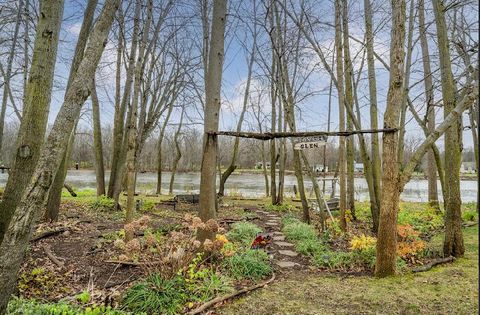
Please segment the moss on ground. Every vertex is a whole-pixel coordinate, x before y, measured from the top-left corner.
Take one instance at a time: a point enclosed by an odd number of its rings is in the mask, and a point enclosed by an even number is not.
[[[410,274],[382,279],[363,276],[344,277],[340,275],[301,272],[291,273],[285,278],[278,280],[272,285],[229,303],[223,308],[218,310],[219,314],[348,314],[477,314],[478,312],[478,227],[474,226],[464,230],[466,249],[466,255],[452,264],[439,266],[427,272],[416,274]],[[442,234],[432,240],[433,246],[441,246]]]

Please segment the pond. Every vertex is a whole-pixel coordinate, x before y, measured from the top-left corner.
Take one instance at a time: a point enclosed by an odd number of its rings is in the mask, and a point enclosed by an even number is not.
[[[265,196],[265,183],[263,175],[260,173],[238,174],[233,173],[230,177],[226,184],[226,194],[247,197],[261,197]],[[173,194],[190,193],[199,193],[200,173],[196,172],[191,173],[177,173],[175,177],[175,183],[173,189]],[[424,202],[428,201],[428,187],[427,180],[421,179],[412,179],[405,187],[404,191],[401,195],[401,199],[405,201],[411,201]],[[77,189],[95,188],[95,172],[92,170],[69,170],[65,181]],[[142,193],[153,194],[156,189],[157,174],[153,172],[147,172],[145,173],[139,173],[137,177],[137,191]],[[475,202],[477,197],[477,184],[476,180],[461,180],[461,184],[462,202]],[[368,190],[365,178],[355,178],[355,199],[361,201],[368,200]],[[285,175],[285,194],[289,196],[293,196],[294,186],[296,183],[296,179],[294,175]],[[164,172],[162,178],[162,192],[167,194],[171,172]],[[309,195],[313,196],[311,181],[305,177],[305,186]],[[0,174],[0,187],[4,187],[9,174]],[[328,195],[331,191],[331,181],[326,181],[326,192]],[[109,174],[107,170],[106,179],[108,182]],[[439,191],[439,200],[442,200],[441,193]],[[338,194],[338,184],[336,190]],[[438,185],[440,191],[440,183]],[[322,182],[320,184],[322,188]]]

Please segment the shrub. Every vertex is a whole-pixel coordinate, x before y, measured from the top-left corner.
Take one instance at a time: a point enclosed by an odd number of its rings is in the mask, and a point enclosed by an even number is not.
[[[325,252],[314,257],[314,262],[317,266],[326,267],[334,269],[344,269],[351,265],[353,260],[351,253],[339,251],[339,252],[329,250]]]
[[[226,235],[229,240],[239,242],[247,246],[250,246],[252,242],[256,237],[257,233],[261,232],[261,229],[256,225],[252,223],[248,222],[238,222],[232,225],[232,229]]]
[[[203,267],[201,264],[202,260],[202,254],[198,254],[189,265],[187,270],[185,273],[185,279],[186,287],[193,301],[206,301],[211,299],[218,294],[232,291],[231,281],[225,277],[217,274],[210,268]]]
[[[168,280],[164,279],[158,274],[152,274],[146,279],[144,281],[134,285],[127,291],[123,299],[122,304],[125,309],[134,313],[163,314],[175,314],[181,312],[188,299],[188,293],[185,286],[185,281],[182,277],[178,276]]]
[[[416,230],[422,233],[425,233],[442,228],[444,226],[443,213],[437,213],[437,210],[432,207],[428,206],[425,207],[424,204],[408,203],[401,203],[399,212],[398,217],[398,225],[410,225]]]
[[[350,242],[350,249],[355,250],[363,250],[367,249],[374,248],[376,244],[376,238],[368,236],[367,236],[363,234],[359,236],[354,236]]]
[[[476,210],[466,210],[462,212],[462,220],[465,221],[477,221],[478,219],[478,214]]]
[[[75,305],[72,305],[62,301],[55,303],[42,303],[38,301],[19,298],[14,297],[9,303],[6,314],[9,315],[126,315],[131,313],[113,309],[109,306],[94,306],[83,309]],[[139,314],[146,314],[144,313],[136,313]]]
[[[92,205],[90,205],[93,210],[102,211],[109,211],[113,210],[115,206],[115,202],[114,199],[106,197],[107,196],[101,195],[103,196],[98,197],[95,201],[90,204]]]
[[[225,259],[223,263],[223,269],[231,276],[236,279],[243,279],[258,280],[264,278],[272,274],[272,268],[269,263],[269,258],[266,252],[262,250],[253,250],[249,249],[243,252],[238,252],[232,256]]]

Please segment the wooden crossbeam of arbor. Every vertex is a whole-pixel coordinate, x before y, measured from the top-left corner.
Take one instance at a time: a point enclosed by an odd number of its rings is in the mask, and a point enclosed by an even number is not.
[[[386,128],[382,129],[369,129],[363,130],[341,131],[322,131],[300,132],[267,132],[263,133],[249,132],[221,131],[210,131],[206,133],[210,135],[224,136],[228,136],[246,138],[262,140],[270,140],[278,138],[297,138],[304,137],[327,136],[349,136],[357,134],[387,133],[391,133],[399,130],[396,128]]]

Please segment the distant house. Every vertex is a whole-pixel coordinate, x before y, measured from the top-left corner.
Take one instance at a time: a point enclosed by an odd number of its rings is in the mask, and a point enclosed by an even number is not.
[[[315,164],[312,168],[313,171],[316,172],[328,172],[328,166],[324,166],[323,164]]]
[[[354,164],[354,168],[355,172],[364,172],[364,167],[363,163],[359,163],[355,162]]]
[[[460,173],[476,173],[477,171],[476,163],[474,162],[463,162],[461,165],[460,169]]]

